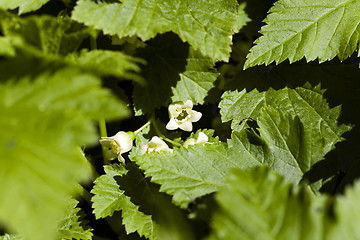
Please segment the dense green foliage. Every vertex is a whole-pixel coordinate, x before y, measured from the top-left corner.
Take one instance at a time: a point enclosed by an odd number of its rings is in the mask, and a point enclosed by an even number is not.
[[[0,195],[0,240],[113,239],[205,239],[211,240],[220,239],[360,239],[360,225],[359,136],[360,71],[357,52],[359,47],[360,0],[211,0],[207,1],[177,0],[0,0]]]

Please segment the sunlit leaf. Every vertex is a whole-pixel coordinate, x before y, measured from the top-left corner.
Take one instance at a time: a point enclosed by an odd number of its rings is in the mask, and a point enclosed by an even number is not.
[[[244,5],[238,5],[237,1],[232,0],[192,1],[188,0],[164,1],[125,0],[121,2],[105,3],[96,3],[89,0],[79,0],[72,14],[73,19],[95,28],[103,30],[104,34],[116,35],[123,37],[136,35],[145,41],[150,39],[160,33],[172,31],[177,34],[183,41],[187,41],[193,48],[198,49],[205,55],[215,60],[220,60],[227,61],[231,50],[230,46],[232,42],[232,35],[237,32],[248,20],[246,15],[243,9]]]
[[[359,41],[359,28],[360,18],[357,12],[360,7],[360,0],[310,0],[306,1],[296,0],[292,1],[284,0],[278,0],[269,11],[268,15],[264,21],[267,25],[263,26],[260,31],[263,35],[254,42],[256,45],[251,49],[244,67],[245,68],[263,64],[268,65],[274,61],[278,64],[287,59],[292,63],[305,57],[307,61],[311,61],[317,58],[322,62],[330,60],[336,56],[343,60],[350,56],[357,49]]]
[[[112,216],[115,211],[122,211],[123,224],[125,225],[126,232],[129,234],[137,231],[140,236],[145,236],[150,239],[154,239],[154,232],[155,224],[152,219],[151,215],[147,215],[140,211],[138,206],[131,202],[129,197],[124,194],[124,191],[119,188],[119,186],[113,176],[121,176],[127,173],[127,171],[123,165],[114,164],[114,165],[105,166],[106,174],[101,176],[95,181],[95,186],[91,192],[95,195],[92,199],[94,211],[96,218],[104,218],[108,216]]]

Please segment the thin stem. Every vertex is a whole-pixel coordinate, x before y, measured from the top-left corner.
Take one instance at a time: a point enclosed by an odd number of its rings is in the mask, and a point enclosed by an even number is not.
[[[107,130],[105,118],[104,120],[103,118],[99,120],[99,124],[100,136],[103,137],[107,137]]]
[[[100,136],[103,137],[107,137],[107,131],[105,118],[104,120],[103,118],[99,120],[99,126]],[[107,150],[109,150],[102,146],[102,152],[104,161],[104,165],[110,164],[110,160],[105,156],[107,155],[105,155]]]
[[[154,127],[156,132],[157,133],[159,137],[168,142],[172,144],[173,145],[180,147],[182,146],[181,144],[170,139],[169,139],[163,135],[158,127],[158,126],[155,119],[154,115],[153,115],[150,120]]]
[[[136,135],[142,131],[144,129],[151,124],[151,121],[148,121],[148,122],[143,125],[143,126],[138,129],[134,131],[135,136]]]
[[[162,134],[161,138],[166,141],[172,144],[173,145],[180,147],[183,145],[181,144],[170,139],[169,139],[163,135]]]
[[[91,36],[90,39],[90,44],[91,50],[96,50],[97,48],[97,42],[95,37],[93,36]]]

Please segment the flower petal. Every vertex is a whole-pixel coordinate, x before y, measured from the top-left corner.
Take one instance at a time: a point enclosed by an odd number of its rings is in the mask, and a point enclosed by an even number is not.
[[[177,130],[175,129],[179,128],[179,126],[176,122],[174,117],[172,117],[166,126],[166,129],[171,130]]]
[[[150,142],[155,144],[162,148],[168,148],[168,146],[162,139],[157,136],[153,136]]]
[[[183,145],[186,149],[189,145],[194,145],[196,142],[194,138],[190,138],[186,140],[183,144]]]
[[[196,141],[197,144],[203,144],[207,143],[208,139],[208,136],[202,132],[200,132]]]
[[[172,117],[174,116],[176,112],[176,108],[178,107],[177,104],[171,104],[171,106],[170,104],[168,108],[169,114],[169,116]]]
[[[119,154],[127,152],[131,150],[133,145],[133,140],[131,136],[127,133],[123,131],[119,131],[114,137],[115,142],[119,145],[121,150]]]
[[[117,158],[118,156],[118,154],[117,154],[111,150],[109,150],[105,152],[105,157],[110,160],[113,160]]]
[[[191,132],[193,127],[192,128],[192,123],[189,121],[187,121],[179,125],[179,128],[185,131]]]
[[[99,141],[102,146],[106,148],[111,148],[111,142],[113,138],[109,137],[101,137],[101,139]]]
[[[179,101],[180,102],[175,102],[169,105],[168,109],[170,117],[170,118],[175,116],[176,114],[177,116],[177,112],[176,109],[178,108],[182,108],[182,107],[184,103]]]
[[[148,147],[148,143],[140,143],[139,150],[141,154],[145,154],[147,151]]]
[[[191,100],[187,100],[183,105],[182,108],[188,108],[192,109],[193,107],[193,102]]]
[[[125,159],[121,156],[121,154],[118,155],[118,159],[121,163],[125,163]]]
[[[202,113],[194,110],[192,110],[191,113],[191,118],[189,119],[191,122],[195,122],[199,121],[202,116]]]

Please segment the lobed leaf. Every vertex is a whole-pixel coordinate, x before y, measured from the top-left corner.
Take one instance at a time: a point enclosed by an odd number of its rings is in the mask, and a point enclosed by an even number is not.
[[[136,231],[140,236],[144,236],[150,239],[154,239],[154,232],[155,224],[152,219],[152,215],[147,215],[140,211],[138,206],[131,202],[130,197],[126,196],[123,190],[120,189],[118,184],[114,178],[114,176],[122,176],[128,172],[124,165],[113,164],[105,166],[105,170],[106,174],[99,177],[95,180],[95,185],[91,192],[94,194],[92,199],[94,211],[96,218],[104,218],[108,216],[112,216],[115,211],[122,211],[122,219],[127,235]]]
[[[173,201],[175,204],[185,208],[189,202],[193,199],[216,191],[224,185],[225,181],[225,177],[229,169],[233,167],[241,167],[237,159],[231,159],[227,158],[227,145],[218,141],[211,144],[187,146],[189,148],[175,148],[173,152],[163,151],[158,153],[156,152],[148,154],[133,156],[132,160],[136,162],[145,172],[146,176],[151,177],[151,181],[161,185],[160,191],[173,195]]]
[[[311,153],[318,151],[322,151],[323,146],[320,142],[313,150],[309,145],[313,142],[313,136],[306,133],[302,124],[298,117],[293,117],[289,114],[284,115],[270,107],[262,108],[261,115],[258,119],[259,128],[258,133],[253,130],[245,129],[239,132],[233,132],[232,137],[229,143],[231,155],[240,157],[250,164],[255,163],[267,166],[279,173],[288,181],[295,182],[299,182],[304,174],[309,170],[313,164],[321,160],[311,158]]]
[[[311,0],[307,1],[295,0],[278,0],[269,11],[268,15],[264,21],[267,25],[263,26],[260,31],[263,35],[254,42],[256,45],[251,49],[244,66],[244,69],[257,65],[263,64],[267,65],[275,61],[277,65],[287,59],[292,63],[305,57],[307,61],[311,61],[317,58],[322,62],[333,59],[336,56],[343,60],[350,56],[357,48],[359,41],[359,28],[360,18],[357,12],[360,6],[360,0]]]
[[[102,30],[105,34],[116,35],[120,37],[132,36],[136,35],[144,41],[148,40],[156,36],[157,34],[171,31],[179,35],[182,40],[188,42],[195,49],[199,49],[201,53],[215,60],[220,60],[227,61],[231,52],[232,35],[240,30],[240,29],[248,20],[246,15],[243,9],[244,5],[239,5],[237,1],[231,0],[193,1],[187,0],[165,1],[125,0],[120,3],[116,2],[110,3],[96,3],[89,0],[79,0],[72,14],[72,18],[89,26]]]
[[[226,153],[223,144],[214,144],[207,146],[190,146],[189,150],[181,149],[174,149],[174,153],[166,152],[148,154],[141,156],[137,156],[131,160],[135,161],[139,165],[141,169],[145,170],[145,174],[152,177],[152,181],[161,185],[160,190],[165,192],[173,196],[173,201],[178,205],[185,208],[191,199],[216,191],[218,187],[223,185],[224,173],[218,169],[216,161],[221,159],[221,154]],[[213,153],[220,153],[220,156]],[[230,164],[225,162],[222,164]],[[211,154],[212,158],[209,158]]]
[[[279,110],[284,114],[289,113],[294,116],[298,116],[304,126],[304,130],[311,141],[307,142],[313,163],[320,160],[328,152],[333,149],[336,143],[343,140],[341,136],[344,132],[348,131],[352,128],[346,124],[338,125],[337,119],[340,117],[340,107],[330,108],[327,102],[323,97],[324,91],[318,86],[314,88],[299,87],[294,89],[284,88],[276,91],[272,89],[262,92],[255,90],[248,93],[244,90],[240,92],[236,91],[228,91],[223,94],[222,99],[219,105],[221,117],[223,122],[232,120],[232,129],[238,131],[244,128],[246,120],[250,118],[255,120],[259,117],[261,110],[264,106],[271,106]]]
[[[213,87],[218,75],[217,71],[213,68],[215,64],[212,60],[204,56],[198,52],[191,49],[189,51],[189,55],[186,60],[186,66],[184,72],[179,73],[180,78],[174,87],[171,87],[173,95],[171,98],[172,102],[181,101],[192,100],[193,103],[204,104],[205,99],[208,95],[208,93]]]
[[[6,9],[12,9],[19,8],[19,14],[21,14],[37,10],[42,7],[45,3],[49,2],[49,0],[13,0],[9,1],[5,0],[0,0],[0,4],[1,8]]]
[[[76,200],[72,200],[69,205],[67,211],[66,209],[67,214],[65,218],[61,221],[59,229],[59,234],[61,239],[66,239],[91,240],[93,235],[92,232],[93,229],[86,225],[87,223],[88,222],[83,219],[85,213],[82,213],[80,208],[76,208],[76,207],[78,203]]]
[[[174,148],[173,152],[163,151],[140,155],[133,154],[129,157],[134,161],[144,170],[147,177],[151,177],[151,181],[161,185],[160,190],[173,196],[173,202],[183,208],[194,199],[219,190],[225,185],[225,177],[231,168],[248,169],[255,166],[264,165],[268,166],[283,176],[288,182],[299,182],[303,176],[313,165],[324,157],[324,140],[321,135],[308,132],[300,118],[289,113],[283,114],[270,106],[261,108],[257,122],[259,126],[258,130],[248,129],[243,129],[238,132],[234,131],[227,144],[211,139],[210,143],[202,145],[198,144],[184,148]]]
[[[188,223],[186,214],[171,203],[171,199],[167,195],[160,193],[157,185],[150,182],[145,177],[142,171],[135,164],[129,163],[125,165],[128,171],[126,175],[118,176],[114,177],[119,185],[120,189],[124,191],[124,194],[130,198],[132,203],[139,207],[139,210],[147,215],[151,215],[153,222],[151,235],[147,238],[156,239],[172,239],[177,240],[188,239],[190,240],[195,239]],[[140,223],[141,228],[146,226],[140,222]],[[134,225],[139,225],[135,220]],[[127,213],[133,215],[130,211]]]

